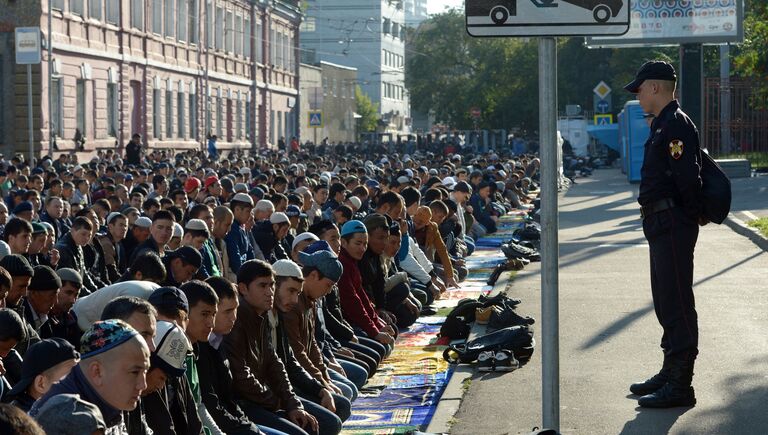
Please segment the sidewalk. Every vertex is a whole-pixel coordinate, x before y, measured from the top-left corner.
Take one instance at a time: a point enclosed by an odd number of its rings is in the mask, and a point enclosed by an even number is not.
[[[661,330],[654,315],[650,292],[647,245],[642,233],[636,203],[637,185],[629,185],[618,170],[597,171],[592,179],[581,179],[560,200],[560,374],[561,433],[567,434],[638,434],[763,433],[768,425],[768,414],[764,410],[768,392],[768,354],[765,335],[768,319],[765,273],[768,268],[768,254],[726,226],[708,225],[701,230],[696,253],[695,287],[700,329],[700,353],[694,379],[699,405],[692,409],[640,410],[626,388],[630,383],[654,374],[661,364],[659,344]],[[517,371],[505,374],[474,374],[451,428],[452,434],[522,434],[541,424],[541,345],[528,365]],[[541,325],[539,264],[530,264],[513,282],[510,295],[525,301],[518,311],[537,317],[537,333]]]
[[[753,228],[749,227],[747,223],[756,219],[768,217],[768,176],[762,176],[760,177],[735,179],[731,180],[733,197],[732,202],[731,213],[725,223],[728,226],[737,233],[750,239],[764,250],[768,250],[768,239]]]

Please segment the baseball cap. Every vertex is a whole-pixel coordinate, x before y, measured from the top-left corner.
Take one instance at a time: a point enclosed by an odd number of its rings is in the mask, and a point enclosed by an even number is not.
[[[289,223],[290,221],[288,217],[285,213],[281,212],[276,212],[271,215],[269,220],[272,224],[276,224]]]
[[[149,218],[145,216],[140,217],[135,220],[134,225],[142,228],[150,228],[152,224],[152,222]]]
[[[306,248],[304,252],[299,252],[299,258],[302,264],[306,267],[312,267],[318,269],[323,276],[335,282],[339,280],[343,272],[343,267],[338,258],[330,249],[331,249],[327,242],[323,241],[317,241]]]
[[[341,236],[350,235],[356,233],[366,233],[367,235],[367,230],[365,226],[361,221],[357,220],[350,220],[343,225],[341,229]]]
[[[65,361],[72,359],[79,359],[80,355],[72,344],[61,338],[44,339],[34,344],[29,348],[24,356],[24,361],[21,368],[21,376],[19,380],[8,393],[9,396],[15,396],[24,392],[32,383],[36,377],[45,371]]]
[[[186,295],[181,290],[176,287],[160,287],[153,291],[147,301],[154,306],[159,308],[178,309],[189,312],[189,304]]]
[[[218,177],[216,176],[210,176],[205,179],[205,187],[207,188],[213,184],[219,181]]]
[[[306,217],[306,214],[302,213],[299,207],[295,205],[289,205],[286,209],[285,213],[289,218],[292,217]]]
[[[380,188],[380,184],[377,180],[371,179],[370,179],[365,182],[366,187],[374,189],[378,189]]]
[[[300,267],[294,262],[290,260],[285,259],[279,260],[272,264],[272,268],[274,271],[276,276],[286,277],[290,277],[302,280],[304,279],[302,271]]]
[[[298,244],[304,241],[309,240],[313,241],[317,241],[320,239],[313,233],[309,232],[305,232],[300,234],[295,237],[291,247],[292,250],[295,249]]]
[[[28,212],[33,210],[33,204],[29,201],[23,201],[17,205],[13,210],[12,213],[14,214],[18,214],[24,212]]]
[[[192,351],[192,347],[184,331],[174,323],[166,321],[158,320],[156,325],[157,331],[154,340],[155,350],[150,357],[151,366],[162,369],[169,376],[178,377],[184,375],[186,370],[186,357],[188,353]]]
[[[452,190],[455,188],[456,182],[454,178],[452,177],[445,177],[442,182],[443,186],[444,186],[450,190]]]
[[[73,435],[90,434],[107,429],[103,415],[97,406],[80,398],[78,394],[58,394],[49,398],[40,408],[35,418],[46,434],[65,435]]]
[[[183,246],[173,251],[169,251],[165,254],[171,258],[178,258],[182,260],[186,264],[194,266],[199,269],[202,264],[202,256],[198,250],[190,246]]]
[[[189,177],[185,183],[184,187],[185,193],[189,193],[196,189],[201,187],[201,183],[199,179],[195,177]]]
[[[669,63],[662,61],[651,61],[644,63],[638,71],[633,81],[624,86],[624,89],[632,93],[637,93],[642,83],[646,80],[653,80],[676,81],[676,75],[674,67]]]

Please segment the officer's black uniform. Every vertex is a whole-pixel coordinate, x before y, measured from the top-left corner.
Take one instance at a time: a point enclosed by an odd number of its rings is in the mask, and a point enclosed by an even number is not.
[[[693,290],[693,260],[701,209],[701,183],[700,171],[702,159],[697,128],[688,116],[681,110],[678,102],[674,100],[663,108],[651,125],[651,133],[645,145],[639,196],[644,233],[649,245],[652,294],[656,316],[663,329],[661,344],[664,354],[664,364],[660,373],[645,382],[631,385],[630,390],[640,396],[639,405],[651,407],[691,406],[696,402],[691,384],[695,359],[698,353],[698,329]],[[661,62],[650,62],[643,65],[635,81],[625,88],[635,93],[644,79],[675,80],[674,70],[671,65]]]
[[[660,113],[651,126],[651,134],[645,145],[644,162],[641,171],[640,193],[638,199],[643,211],[643,230],[650,247],[651,267],[651,283],[655,312],[664,332],[660,343],[666,358],[694,359],[698,353],[698,337],[697,318],[692,287],[693,273],[693,255],[698,233],[698,219],[701,212],[700,203],[701,178],[699,173],[701,165],[701,152],[696,127],[680,108],[677,101],[671,101]]]

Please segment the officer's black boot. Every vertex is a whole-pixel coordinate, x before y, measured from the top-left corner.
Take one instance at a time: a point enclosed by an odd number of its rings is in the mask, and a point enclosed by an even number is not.
[[[654,408],[665,408],[685,406],[686,407],[695,406],[696,400],[694,390],[691,385],[692,381],[694,363],[692,359],[684,360],[675,360],[670,361],[670,372],[668,382],[662,387],[653,393],[644,396],[639,399],[638,403],[641,407]]]
[[[632,393],[639,396],[644,396],[653,393],[665,385],[669,379],[670,369],[670,360],[665,356],[663,365],[661,369],[657,374],[643,382],[633,383],[629,388]]]

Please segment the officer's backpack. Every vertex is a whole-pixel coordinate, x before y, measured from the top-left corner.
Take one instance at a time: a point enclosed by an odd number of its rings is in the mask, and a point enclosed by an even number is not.
[[[730,210],[732,194],[731,193],[731,184],[729,178],[711,156],[702,150],[702,167],[700,173],[702,180],[702,188],[701,192],[702,196],[703,209],[702,213],[708,220],[717,224],[721,224],[728,215]]]

